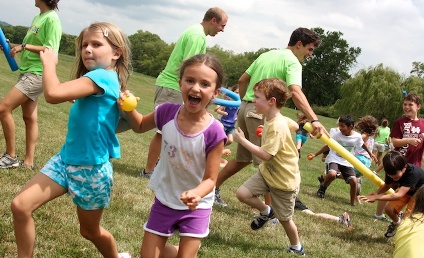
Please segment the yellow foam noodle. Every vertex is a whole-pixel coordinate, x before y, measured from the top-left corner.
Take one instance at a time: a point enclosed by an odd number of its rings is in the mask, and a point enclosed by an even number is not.
[[[374,184],[378,187],[381,187],[385,182],[377,176],[351,153],[333,139],[324,134],[323,133],[319,139],[327,145],[350,163],[368,179]],[[312,125],[309,121],[302,127],[306,130],[312,134],[313,129]],[[394,190],[390,188],[385,194],[390,194],[394,193]]]

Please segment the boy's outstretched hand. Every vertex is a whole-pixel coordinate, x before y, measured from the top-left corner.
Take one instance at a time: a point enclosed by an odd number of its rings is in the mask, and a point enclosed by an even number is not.
[[[245,137],[244,133],[240,128],[236,128],[233,133],[233,137],[234,141],[237,141],[235,142],[240,143],[241,140],[245,139]]]
[[[361,201],[372,203],[374,203],[378,197],[379,196],[373,193],[372,193],[370,194],[369,194],[365,196],[358,196],[358,199]]]

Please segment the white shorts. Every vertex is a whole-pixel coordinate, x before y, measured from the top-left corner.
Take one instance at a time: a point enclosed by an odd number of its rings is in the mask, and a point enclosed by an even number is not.
[[[384,144],[375,142],[374,145],[373,150],[379,150],[377,151],[381,153],[385,151],[386,147],[386,145]]]

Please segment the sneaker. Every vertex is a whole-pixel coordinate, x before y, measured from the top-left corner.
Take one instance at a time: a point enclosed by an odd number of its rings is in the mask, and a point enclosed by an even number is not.
[[[144,168],[140,173],[139,176],[142,177],[149,179],[150,179],[150,178],[153,173],[153,171],[149,172],[146,172]]]
[[[257,230],[261,228],[270,220],[274,219],[275,217],[272,207],[270,207],[270,213],[267,215],[263,215],[259,214],[252,222],[251,225],[251,229],[253,230]]]
[[[349,214],[346,212],[343,213],[343,214],[339,216],[339,222],[342,224],[346,225],[348,228],[352,228],[352,226]]]
[[[2,157],[0,159],[0,168],[8,168],[19,167],[20,165],[20,161],[19,161],[17,156],[14,158],[12,158],[9,154],[5,153],[4,153]]]
[[[324,181],[324,176],[322,175],[317,178],[320,183],[320,185],[322,185]]]
[[[118,257],[121,258],[131,258],[131,255],[128,253],[118,253]]]
[[[317,196],[320,198],[325,198],[325,188],[322,187],[324,186],[320,185],[320,187],[317,192]]]
[[[295,200],[295,204],[294,208],[302,211],[307,210],[308,210],[308,208],[305,204],[304,205],[301,201],[297,196]]]
[[[404,213],[405,212],[401,211],[398,213],[399,220],[402,220]]]
[[[399,224],[395,223],[396,222],[391,222],[390,225],[389,225],[387,230],[384,235],[387,238],[393,237],[396,234],[397,228]]]
[[[303,246],[302,245],[300,250],[297,250],[291,247],[290,246],[287,250],[288,253],[293,253],[298,254],[302,256],[306,256],[306,254],[305,254]]]
[[[385,214],[380,215],[382,216],[377,216],[375,213],[373,216],[374,219],[384,221],[388,221],[387,216],[386,218]]]
[[[227,205],[227,203],[223,201],[221,197],[220,190],[221,189],[217,188],[216,187],[215,192],[214,205],[217,205],[222,207],[226,207]]]
[[[274,218],[270,220],[270,224],[275,225],[280,223],[278,219],[276,218]]]

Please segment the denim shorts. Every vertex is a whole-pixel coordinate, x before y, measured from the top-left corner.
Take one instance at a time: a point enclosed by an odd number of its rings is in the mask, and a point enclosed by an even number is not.
[[[233,134],[233,133],[235,129],[235,127],[234,126],[230,127],[228,127],[224,126],[224,131],[226,135],[228,135]]]
[[[74,203],[83,210],[94,210],[106,208],[110,203],[110,199],[113,182],[113,171],[112,164],[108,161],[102,164],[89,166],[71,165],[65,164],[62,160],[60,155],[56,153],[44,166],[44,167],[39,171],[47,176],[67,190],[69,195],[72,197]]]

